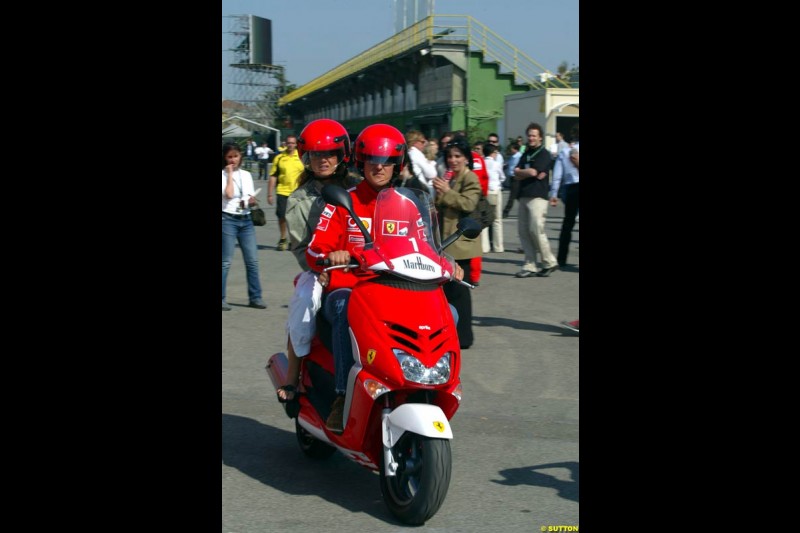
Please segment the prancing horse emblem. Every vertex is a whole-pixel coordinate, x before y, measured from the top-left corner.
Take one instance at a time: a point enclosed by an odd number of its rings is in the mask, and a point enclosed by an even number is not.
[[[372,364],[375,358],[376,354],[376,350],[374,349],[369,349],[367,355],[367,363]]]
[[[444,431],[445,427],[443,423],[439,421],[435,421],[434,420],[433,425],[437,431],[442,432]]]

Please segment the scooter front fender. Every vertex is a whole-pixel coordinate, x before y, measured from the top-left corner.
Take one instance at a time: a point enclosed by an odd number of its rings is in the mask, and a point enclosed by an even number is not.
[[[414,403],[401,405],[382,418],[382,439],[385,447],[392,448],[406,431],[433,438],[452,439],[453,435],[451,427],[447,418],[441,408],[435,405]]]

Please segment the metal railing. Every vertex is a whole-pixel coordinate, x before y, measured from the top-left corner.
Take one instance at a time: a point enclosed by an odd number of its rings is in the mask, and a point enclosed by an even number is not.
[[[550,71],[471,16],[465,15],[432,15],[422,20],[316,78],[281,98],[278,103],[283,105],[329,86],[335,82],[364,70],[370,66],[412,50],[438,44],[453,44],[466,45],[470,51],[482,51],[485,61],[498,63],[500,73],[512,73],[517,84],[526,84],[535,89],[550,87],[571,88],[570,84],[558,78]],[[544,82],[540,77],[543,73],[547,79]]]

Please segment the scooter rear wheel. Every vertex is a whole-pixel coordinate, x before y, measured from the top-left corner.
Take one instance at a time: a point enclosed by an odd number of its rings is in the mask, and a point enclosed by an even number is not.
[[[301,450],[309,457],[316,459],[328,459],[337,449],[319,440],[314,437],[300,425],[299,421],[295,418],[296,434],[297,440]]]
[[[392,449],[393,455],[398,464],[396,476],[386,476],[383,455],[381,460],[380,483],[384,501],[392,514],[405,523],[413,525],[421,525],[438,511],[446,496],[449,486],[451,474],[451,450],[449,440],[425,437],[408,431]]]

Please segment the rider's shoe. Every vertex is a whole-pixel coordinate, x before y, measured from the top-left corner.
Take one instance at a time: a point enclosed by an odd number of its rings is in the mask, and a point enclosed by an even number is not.
[[[337,396],[331,407],[331,411],[326,421],[326,426],[331,432],[341,433],[343,430],[343,412],[345,400],[345,396],[341,395],[337,395]]]

